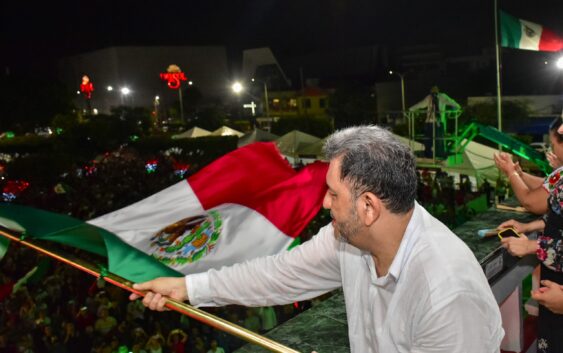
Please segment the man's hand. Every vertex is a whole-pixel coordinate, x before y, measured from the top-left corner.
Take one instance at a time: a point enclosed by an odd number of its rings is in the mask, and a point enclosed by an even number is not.
[[[165,304],[168,297],[180,301],[184,301],[188,299],[186,286],[184,277],[162,277],[146,282],[132,285],[134,289],[142,291],[147,291],[142,301],[144,306],[152,310],[162,311],[165,310]],[[135,300],[141,297],[133,292],[128,299]]]
[[[543,305],[547,308],[553,312],[557,314],[563,314],[563,286],[548,280],[544,280],[540,283],[545,287],[540,287],[540,288],[531,292],[532,298],[536,300],[539,304]]]

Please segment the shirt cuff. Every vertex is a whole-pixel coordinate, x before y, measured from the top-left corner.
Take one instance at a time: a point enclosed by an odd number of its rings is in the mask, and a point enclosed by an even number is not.
[[[187,288],[188,298],[191,305],[196,306],[200,305],[205,304],[204,298],[210,298],[210,290],[209,277],[206,271],[202,273],[199,273],[185,276],[185,283]]]

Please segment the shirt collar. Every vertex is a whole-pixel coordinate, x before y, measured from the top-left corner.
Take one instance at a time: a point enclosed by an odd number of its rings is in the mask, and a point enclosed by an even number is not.
[[[414,210],[401,241],[399,248],[389,268],[388,274],[393,277],[395,281],[398,281],[403,268],[408,260],[414,246],[419,235],[416,230],[420,224],[421,214],[420,206],[415,200]]]

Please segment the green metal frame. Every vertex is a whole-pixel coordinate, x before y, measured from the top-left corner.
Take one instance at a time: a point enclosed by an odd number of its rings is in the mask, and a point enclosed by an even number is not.
[[[461,154],[471,140],[472,141],[478,135],[491,141],[496,143],[515,154],[537,165],[544,173],[549,174],[552,169],[548,162],[543,155],[528,145],[504,133],[493,127],[484,125],[477,123],[471,123],[459,137],[454,147],[454,154]]]

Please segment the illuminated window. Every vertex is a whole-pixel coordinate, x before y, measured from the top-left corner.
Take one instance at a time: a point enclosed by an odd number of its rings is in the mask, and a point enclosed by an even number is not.
[[[274,98],[272,101],[271,106],[271,108],[275,110],[279,110],[280,108],[280,100],[278,98]]]
[[[289,109],[295,111],[298,109],[298,104],[296,99],[295,98],[291,98],[290,100],[289,98],[288,105]]]

